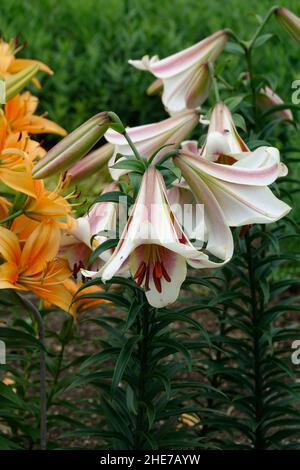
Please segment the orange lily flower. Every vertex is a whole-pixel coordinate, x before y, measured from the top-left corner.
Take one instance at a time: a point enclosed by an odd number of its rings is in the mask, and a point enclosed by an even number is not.
[[[46,301],[59,307],[64,310],[73,314],[74,310],[71,305],[72,299],[72,295],[65,287],[63,283],[71,274],[67,262],[56,257],[59,246],[59,229],[56,225],[49,223],[42,223],[35,229],[26,241],[22,249],[22,247],[16,234],[4,227],[0,227],[0,254],[4,261],[0,268],[0,289],[10,288],[23,291],[31,291],[39,297]]]
[[[0,76],[5,78],[22,70],[30,65],[35,64],[39,65],[39,70],[52,75],[53,72],[47,65],[40,61],[29,59],[16,59],[15,54],[21,50],[22,46],[18,48],[14,39],[11,39],[9,43],[6,42],[2,39],[0,39]],[[34,82],[39,88],[39,81],[35,79]]]
[[[45,188],[43,180],[33,180],[33,193],[32,197],[29,197],[24,207],[23,214],[16,218],[13,222],[12,229],[18,236],[20,240],[26,240],[35,229],[41,221],[45,222],[50,221],[59,228],[64,229],[70,229],[74,227],[76,223],[70,214],[72,213],[72,206],[69,202],[68,199],[74,196],[74,193],[64,196],[60,194],[61,185],[59,184],[56,189],[50,191]],[[59,243],[62,238],[59,231],[58,236]]]
[[[8,215],[9,211],[9,207],[12,205],[10,201],[8,201],[5,197],[1,196],[0,197],[0,220],[5,218]]]
[[[8,138],[4,139],[0,130],[0,181],[10,188],[33,197],[35,197],[35,183],[31,175],[32,161],[37,156],[43,154],[43,150],[38,143],[28,138],[28,136],[21,134],[11,134]]]
[[[34,183],[30,173],[25,171],[25,161],[22,166],[19,161],[19,156],[8,154],[0,153],[0,181],[10,188],[14,189],[15,191],[23,193],[34,197]]]
[[[38,106],[39,101],[37,97],[33,96],[30,92],[27,91],[17,95],[6,103],[5,108],[5,114],[10,132],[26,131],[32,134],[47,133],[51,133],[64,136],[68,133],[63,128],[50,120],[41,116],[37,116],[34,114]]]
[[[26,132],[20,133],[8,134],[8,126],[7,121],[3,113],[0,111],[0,181],[16,191],[35,197],[34,182],[31,175],[32,164],[33,160],[40,158],[45,154],[45,152],[38,142],[31,140]]]
[[[61,183],[52,191],[45,188],[43,180],[33,180],[35,196],[29,199],[24,209],[24,214],[35,220],[40,221],[51,219],[55,221],[57,226],[64,228],[69,228],[74,223],[70,215],[72,212],[72,206],[68,201],[69,198],[74,197],[75,193],[73,192],[66,196],[60,195]]]

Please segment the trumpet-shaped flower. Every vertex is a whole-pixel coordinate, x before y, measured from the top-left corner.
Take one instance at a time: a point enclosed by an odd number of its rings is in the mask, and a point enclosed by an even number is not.
[[[156,162],[167,152],[173,147],[176,146],[192,131],[199,121],[199,114],[193,110],[187,110],[172,117],[157,123],[149,124],[126,129],[129,136],[135,145],[137,149],[143,158],[148,158],[161,147],[167,145],[167,147],[159,151],[155,159]],[[106,140],[115,146],[115,150],[113,155],[109,162],[109,166],[112,166],[115,162],[117,154],[126,155],[134,155],[124,136],[110,128],[105,135]],[[128,170],[122,170],[110,168],[113,179],[117,180],[121,175],[125,174]]]
[[[52,224],[48,223],[42,223],[35,229],[22,247],[16,234],[4,227],[0,227],[0,254],[4,262],[0,266],[0,289],[5,289],[9,288],[24,291],[30,291],[46,301],[57,306],[70,313],[75,313],[71,305],[72,299],[72,295],[66,288],[63,283],[70,275],[70,270],[66,261],[56,257],[59,246],[59,228]]]
[[[41,116],[38,116],[34,114],[37,108],[39,100],[29,92],[24,92],[24,93],[17,95],[6,103],[5,108],[5,114],[10,132],[20,132],[25,131],[32,134],[45,133],[52,133],[64,136],[66,135],[66,131],[61,127],[55,123]]]
[[[140,60],[129,60],[129,63],[140,70],[148,70],[158,79],[162,81],[163,87],[162,102],[170,114],[174,114],[183,110],[197,107],[203,103],[207,98],[211,82],[208,67],[208,62],[214,62],[223,49],[227,40],[227,36],[225,31],[218,31],[195,45],[161,60],[156,56],[149,58],[149,56],[145,56]]]
[[[257,96],[257,104],[259,108],[263,111],[267,110],[274,106],[284,104],[283,100],[269,87],[265,86],[267,87],[261,89],[259,94]],[[290,109],[282,109],[275,112],[274,115],[276,118],[283,120],[293,121],[293,115]]]
[[[182,150],[179,156],[174,158],[176,165],[181,169],[183,177],[191,189],[197,202],[204,204],[204,214],[207,231],[207,250],[220,257],[223,249],[231,249],[231,236],[224,240],[225,229],[229,226],[241,226],[254,223],[268,223],[278,220],[288,213],[291,208],[285,203],[277,198],[268,187],[278,177],[286,174],[286,167],[280,162],[278,149],[270,147],[262,147],[252,152],[246,152],[234,156],[239,159],[230,165],[212,162],[186,151]]]
[[[233,120],[231,113],[228,108],[224,103],[220,102],[215,105],[212,111],[206,140],[199,154],[210,161],[217,161],[220,163],[229,163],[230,161],[227,157],[224,162],[224,157],[231,155],[231,163],[234,161],[234,154],[238,154],[242,152],[248,152],[249,149],[238,133]]]
[[[195,248],[190,242],[180,226],[168,202],[166,186],[160,173],[153,167],[149,167],[144,174],[136,202],[115,251],[101,270],[97,273],[82,271],[85,275],[95,277],[101,276],[103,281],[107,281],[119,272],[128,268],[132,276],[138,284],[144,288],[149,303],[153,306],[159,308],[173,302],[177,299],[181,285],[185,278],[187,270],[186,261],[192,266],[198,268],[216,267],[222,264],[210,261],[207,255]],[[225,263],[232,256],[233,246],[226,256]]]

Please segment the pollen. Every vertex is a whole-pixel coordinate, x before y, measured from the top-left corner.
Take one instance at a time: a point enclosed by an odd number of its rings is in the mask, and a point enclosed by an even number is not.
[[[145,247],[144,254],[143,258],[138,267],[133,277],[136,281],[139,286],[143,285],[146,291],[150,291],[150,279],[152,279],[156,289],[160,294],[162,291],[162,279],[164,279],[168,282],[171,282],[171,278],[167,271],[163,261],[163,257],[165,249],[163,247],[156,245],[150,245]]]

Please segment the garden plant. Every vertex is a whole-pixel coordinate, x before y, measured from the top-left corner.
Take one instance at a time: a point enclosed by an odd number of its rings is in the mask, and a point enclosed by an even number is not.
[[[155,100],[164,119],[150,122],[144,112],[122,114],[116,109],[95,109],[93,115],[69,132],[40,111],[37,95],[45,76],[54,73],[43,61],[28,58],[30,44],[3,36],[0,42],[0,178],[0,450],[72,449],[125,450],[229,450],[300,449],[300,397],[299,262],[300,124],[299,118],[300,80],[290,83],[285,96],[278,96],[276,73],[270,74],[255,62],[258,53],[271,47],[275,50],[300,44],[300,17],[285,7],[275,6],[256,18],[257,26],[251,37],[229,28],[213,31],[195,44],[160,59],[155,50],[124,59],[124,74],[135,72],[137,81],[148,74],[153,79],[139,102]],[[280,41],[271,28],[279,26]],[[134,115],[146,120],[133,123]],[[243,69],[236,73],[236,61]],[[38,93],[43,104],[43,89]]]

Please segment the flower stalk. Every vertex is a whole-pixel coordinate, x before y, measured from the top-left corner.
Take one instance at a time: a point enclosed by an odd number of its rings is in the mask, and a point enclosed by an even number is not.
[[[40,353],[40,367],[39,371],[40,391],[40,450],[47,450],[47,413],[46,384],[46,372],[45,349],[45,340],[43,320],[41,315],[39,311],[32,302],[22,296],[16,292],[16,294],[26,308],[33,316],[35,320],[37,325],[38,335],[39,340],[41,344]]]

